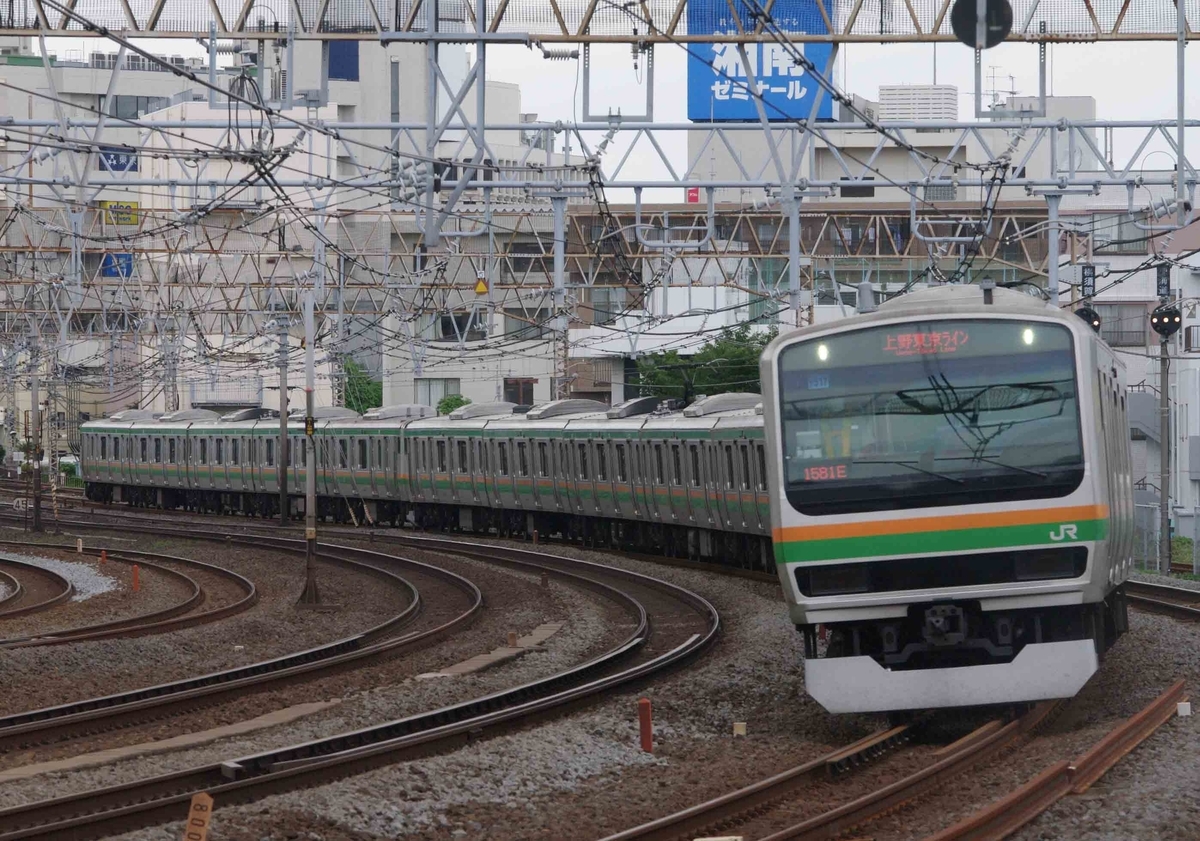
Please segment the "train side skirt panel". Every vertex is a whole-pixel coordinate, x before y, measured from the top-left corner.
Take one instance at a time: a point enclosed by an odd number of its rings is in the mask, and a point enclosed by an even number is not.
[[[1084,639],[1026,645],[1011,663],[934,669],[895,671],[886,669],[869,656],[838,657],[809,660],[805,662],[805,682],[808,693],[831,713],[854,713],[958,707],[1068,698],[1076,694],[1098,669],[1098,659],[1093,641]]]

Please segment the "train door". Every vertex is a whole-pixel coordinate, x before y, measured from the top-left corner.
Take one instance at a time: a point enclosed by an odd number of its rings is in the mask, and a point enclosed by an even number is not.
[[[711,461],[714,466],[714,483],[719,502],[717,507],[720,529],[728,529],[732,527],[731,504],[731,497],[734,487],[732,445],[727,442],[714,442],[711,451]]]
[[[760,534],[767,535],[771,533],[770,522],[768,486],[769,482],[766,465],[765,442],[761,439],[757,439],[750,442],[753,464],[755,471],[755,478],[753,490],[754,505],[757,525]]]
[[[740,521],[744,530],[747,528],[758,529],[757,510],[757,502],[755,494],[752,473],[749,442],[743,438],[737,442],[736,446],[738,458],[738,492]]]
[[[691,441],[686,444],[686,460],[688,479],[687,491],[689,499],[692,521],[699,526],[706,526],[710,524],[711,516],[710,502],[703,471],[703,461],[699,442]]]

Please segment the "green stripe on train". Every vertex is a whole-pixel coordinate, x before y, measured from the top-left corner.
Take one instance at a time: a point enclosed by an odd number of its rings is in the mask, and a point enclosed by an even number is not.
[[[1108,519],[1075,521],[1075,539],[1055,541],[1050,535],[1060,533],[1061,524],[1053,523],[911,533],[783,542],[774,543],[776,563],[800,563],[833,560],[860,559],[914,554],[1006,548],[1047,544],[1056,542],[1069,543],[1104,539],[1108,533]]]

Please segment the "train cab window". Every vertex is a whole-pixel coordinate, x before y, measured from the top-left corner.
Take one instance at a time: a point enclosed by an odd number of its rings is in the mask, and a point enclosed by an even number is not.
[[[743,444],[739,446],[741,457],[741,472],[740,476],[741,482],[741,490],[750,490],[750,466],[748,449],[747,445]]]
[[[239,466],[241,465],[240,452],[240,440],[235,438],[231,440],[230,447],[230,462],[232,465]]]
[[[207,464],[207,439],[200,439],[199,444],[199,460],[201,464]]]
[[[358,469],[363,470],[367,469],[368,464],[367,441],[363,439],[358,439],[357,442]]]
[[[690,461],[690,482],[692,486],[697,487],[701,486],[701,462],[699,448],[696,444],[689,445]]]
[[[518,475],[524,477],[530,475],[528,460],[528,447],[526,442],[522,441],[517,443],[517,447]]]
[[[584,442],[578,445],[578,474],[580,479],[590,479],[588,467],[587,446]]]
[[[267,466],[274,466],[275,461],[274,456],[274,447],[275,441],[271,438],[267,438],[265,441],[265,445],[266,455],[265,460]]]
[[[626,446],[622,443],[616,443],[616,479],[620,482],[624,482],[628,481],[628,475],[626,451]]]
[[[732,445],[725,445],[726,474],[725,479],[725,487],[732,490],[735,486],[735,475],[733,451]]]
[[[499,442],[498,447],[498,465],[500,475],[506,476],[509,474],[508,463],[508,457],[507,442]]]
[[[672,467],[673,471],[672,480],[673,484],[679,485],[683,485],[683,475],[681,458],[680,445],[676,444],[671,444],[672,456]]]
[[[550,457],[546,442],[538,442],[538,459],[540,476],[547,477],[550,475]]]
[[[173,438],[168,439],[168,462],[171,464],[176,464],[177,460],[176,439],[172,437]]]
[[[601,481],[608,481],[607,446],[607,442],[599,440],[596,444],[596,469],[597,479]]]
[[[666,479],[663,452],[661,444],[654,444],[655,472],[656,483],[662,485],[667,484]]]
[[[221,465],[224,463],[224,449],[223,445],[224,443],[223,439],[217,438],[215,442],[214,464]]]
[[[761,442],[755,445],[757,457],[758,474],[757,481],[757,490],[762,491],[767,491],[767,469],[765,457],[765,447]]]
[[[349,459],[348,448],[348,444],[347,440],[343,438],[338,440],[338,465],[340,469],[347,469]]]
[[[107,436],[100,436],[100,459],[107,459]]]
[[[437,471],[443,473],[448,472],[446,445],[446,441],[439,439],[436,443],[437,467]]]
[[[467,443],[465,440],[458,440],[456,443],[458,454],[458,466],[459,472],[465,473],[469,472],[469,465]]]

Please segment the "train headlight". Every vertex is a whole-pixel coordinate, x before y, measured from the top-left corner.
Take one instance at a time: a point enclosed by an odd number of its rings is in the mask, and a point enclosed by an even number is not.
[[[1022,339],[1025,345],[1033,345],[1035,338],[1034,331],[1030,328],[1026,328],[1022,333]]]
[[[819,344],[817,347],[817,355],[820,361],[827,361],[829,356],[829,351],[827,345],[823,344]]]

